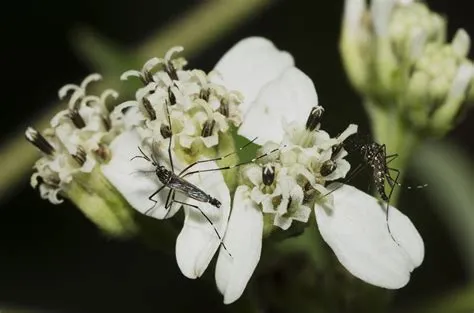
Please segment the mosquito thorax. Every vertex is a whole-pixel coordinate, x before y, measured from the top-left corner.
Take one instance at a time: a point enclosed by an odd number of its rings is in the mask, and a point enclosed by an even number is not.
[[[310,132],[319,129],[320,125],[321,117],[324,111],[323,107],[319,106],[317,106],[312,108],[307,120],[306,125],[306,129]]]
[[[163,184],[168,183],[168,182],[171,177],[172,173],[162,165],[156,165],[156,167],[155,172],[158,178]]]
[[[275,176],[275,167],[271,165],[266,165],[262,167],[262,181],[265,186],[270,186],[273,184]]]

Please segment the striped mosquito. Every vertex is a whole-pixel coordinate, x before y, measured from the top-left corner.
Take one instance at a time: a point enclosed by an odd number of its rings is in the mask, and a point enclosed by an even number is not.
[[[359,140],[352,142],[351,150],[359,153],[362,158],[363,162],[359,164],[345,180],[346,182],[352,179],[365,167],[369,167],[375,188],[380,197],[386,204],[386,224],[391,237],[396,242],[391,231],[389,223],[389,212],[391,199],[395,186],[403,187],[398,181],[400,174],[400,170],[389,166],[389,163],[396,159],[400,155],[396,154],[387,155],[386,145],[367,140],[363,141]],[[331,159],[325,162],[321,168],[321,175],[326,176],[335,171],[335,162],[333,160],[343,148],[344,144],[342,143],[333,147],[333,151]],[[427,184],[413,186],[403,186],[408,189],[420,189],[426,187]],[[323,196],[328,195],[341,187],[337,187]],[[390,192],[386,193],[386,182],[390,188]]]
[[[196,170],[194,169],[196,165],[210,162],[214,162],[222,160],[234,155],[254,142],[258,138],[255,138],[238,149],[223,156],[204,160],[199,160],[190,164],[176,174],[171,150],[172,130],[170,126],[165,125],[161,132],[164,138],[169,138],[167,151],[170,164],[170,169],[160,164],[153,154],[153,151],[148,157],[139,146],[140,155],[134,157],[131,159],[142,158],[149,162],[155,167],[154,172],[162,185],[147,198],[154,203],[152,207],[145,212],[146,216],[153,211],[158,201],[154,199],[165,187],[169,189],[166,199],[165,208],[168,214],[172,205],[176,204],[191,207],[199,211],[204,218],[210,223],[225,250],[231,255],[223,242],[222,237],[212,221],[199,206],[184,202],[175,199],[176,191],[202,203],[208,203],[217,208],[221,207],[221,202],[200,188],[188,181],[186,177],[194,174],[217,171],[226,170],[254,162],[280,149],[276,148],[262,155],[256,157],[248,161],[241,162],[236,164],[208,169]],[[166,112],[169,125],[171,125],[171,121],[168,107],[165,103]]]

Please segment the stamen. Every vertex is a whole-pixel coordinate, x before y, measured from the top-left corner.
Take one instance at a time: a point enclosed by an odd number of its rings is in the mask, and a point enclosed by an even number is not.
[[[221,104],[218,109],[218,112],[222,114],[223,116],[228,117],[229,117],[229,104],[227,100],[226,99],[222,99],[224,100],[221,100]]]
[[[153,107],[152,106],[151,102],[145,97],[143,97],[142,102],[144,107],[150,118],[150,120],[155,120],[156,118],[156,113]]]
[[[77,149],[77,151],[75,155],[72,155],[72,156],[77,163],[81,166],[86,162],[87,156],[86,152],[82,146],[78,146]]]
[[[210,90],[208,89],[203,89],[205,88],[201,89],[199,96],[199,98],[204,100],[207,101],[209,100],[210,92]]]
[[[275,167],[270,165],[265,165],[262,169],[262,180],[265,186],[269,186],[273,183],[275,175]]]
[[[306,129],[311,132],[318,128],[318,126],[320,123],[321,117],[324,111],[324,110],[321,106],[317,106],[312,108],[307,120],[306,125]]]
[[[176,104],[176,98],[174,94],[171,89],[171,86],[170,88],[169,86],[168,91],[169,104],[172,105]]]
[[[31,127],[28,127],[25,133],[25,136],[27,140],[35,146],[42,152],[47,155],[53,156],[52,155],[54,154],[55,150],[53,146],[35,129]]]
[[[160,132],[164,139],[169,138],[170,138],[172,134],[170,126],[165,124],[162,124],[160,128]]]
[[[337,167],[335,162],[331,159],[326,161],[321,165],[320,172],[320,174],[324,177],[329,175],[335,171],[336,167]]]
[[[86,124],[84,120],[76,109],[70,109],[69,112],[68,116],[76,127],[79,129],[85,128]]]
[[[202,137],[208,137],[212,135],[215,124],[216,123],[215,120],[207,120],[204,124],[201,134]]]

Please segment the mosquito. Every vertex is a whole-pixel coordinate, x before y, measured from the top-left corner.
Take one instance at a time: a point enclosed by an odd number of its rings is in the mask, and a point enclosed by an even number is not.
[[[178,192],[202,203],[208,203],[216,208],[220,208],[222,204],[220,201],[187,180],[186,177],[194,174],[217,171],[227,170],[254,162],[280,149],[276,148],[264,154],[247,161],[242,162],[232,165],[200,170],[192,170],[196,165],[204,163],[219,161],[236,154],[257,140],[257,137],[247,143],[238,149],[219,157],[203,160],[199,160],[190,164],[178,173],[175,172],[174,164],[171,149],[172,131],[171,126],[166,125],[160,130],[164,138],[169,138],[168,148],[167,150],[170,163],[170,170],[159,163],[152,153],[148,157],[140,147],[137,147],[141,155],[136,156],[131,159],[141,158],[151,163],[155,168],[154,172],[162,185],[147,198],[154,203],[152,207],[145,212],[145,216],[152,212],[158,202],[154,197],[167,187],[169,190],[166,198],[165,207],[168,213],[173,203],[194,208],[199,211],[204,218],[210,223],[225,250],[231,255],[224,243],[222,237],[212,221],[199,206],[176,200],[174,195]],[[167,102],[165,106],[169,125],[171,125],[171,121]]]
[[[400,174],[400,170],[389,166],[389,163],[396,159],[400,155],[396,154],[387,155],[386,146],[385,144],[380,144],[373,141],[366,140],[363,142],[354,142],[352,149],[358,152],[361,156],[363,160],[353,171],[350,176],[346,179],[346,182],[352,179],[366,166],[370,167],[373,182],[376,190],[380,197],[386,204],[386,220],[387,228],[393,240],[398,244],[391,231],[389,223],[389,212],[391,199],[395,185],[401,187],[403,185],[398,181]],[[342,143],[333,147],[333,151],[331,159],[322,164],[320,171],[322,176],[326,176],[333,172],[336,167],[334,160],[333,160],[342,149],[345,144]],[[429,186],[426,184],[413,186],[404,186],[408,189],[419,189]],[[391,190],[387,193],[385,187],[387,182]],[[337,187],[325,195],[326,196],[341,187]],[[392,177],[392,172],[396,176]]]

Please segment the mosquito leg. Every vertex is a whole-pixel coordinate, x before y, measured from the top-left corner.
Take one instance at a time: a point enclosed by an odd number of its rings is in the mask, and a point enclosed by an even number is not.
[[[166,213],[164,217],[164,219],[166,219],[168,215],[168,214],[171,210],[172,203],[176,200],[174,200],[175,192],[173,189],[169,189],[171,190],[168,193],[167,198],[165,204]]]
[[[148,197],[149,200],[154,202],[154,204],[151,208],[144,212],[146,213],[143,214],[147,215],[153,210],[158,201],[157,201],[152,198],[156,195],[168,185],[165,184],[156,190],[153,194]]]
[[[389,192],[386,210],[386,223],[388,231],[394,242],[398,244],[391,231],[389,223],[389,212],[391,196],[392,196],[395,185],[398,185],[398,180],[400,175],[400,171],[398,169],[390,168],[388,169],[391,170],[395,172],[396,174],[395,179],[392,179],[392,178],[389,173],[386,176],[388,182],[391,188],[390,192]]]
[[[428,184],[419,185],[413,186],[405,186],[400,183],[399,182],[392,179],[391,176],[387,176],[392,180],[392,183],[398,185],[396,186],[402,187],[404,186],[405,188],[410,190],[415,189],[420,189],[424,188],[428,186]],[[399,170],[394,168],[388,168],[389,171],[399,172]]]
[[[222,246],[229,255],[230,256],[232,257],[231,253],[229,251],[225,245],[223,241],[223,239],[216,228],[214,224],[209,218],[202,210],[202,209],[195,205],[184,202],[183,202],[176,200],[173,199],[172,203],[177,203],[179,204],[188,206],[198,210],[205,218],[211,225],[213,227],[214,231],[218,237],[220,241]]]
[[[195,174],[196,173],[200,173],[216,171],[221,170],[226,170],[230,169],[244,165],[252,163],[264,157],[281,149],[280,147],[275,149],[274,149],[260,156],[254,158],[248,161],[245,161],[234,165],[221,167],[216,168],[212,169],[208,169],[197,171],[193,171],[186,173],[179,177],[183,178],[189,175]]]
[[[227,154],[226,155],[214,158],[205,160],[200,160],[193,163],[189,165],[181,171],[178,175],[179,177],[189,169],[193,167],[198,164],[203,163],[214,161],[218,161],[226,158],[232,155],[236,154],[248,146],[255,141],[258,137],[255,137],[255,138],[244,145],[237,150],[234,151]]]
[[[352,172],[349,177],[345,180],[346,183],[353,179],[364,167],[364,164],[360,163]],[[342,187],[342,183],[341,182],[341,186],[338,187],[321,196],[320,199],[321,199],[329,195],[337,190],[341,187]]]
[[[130,159],[130,161],[131,161],[137,158],[142,158],[150,162],[151,162],[151,160],[143,151],[139,146],[138,149],[142,155],[135,156]]]

